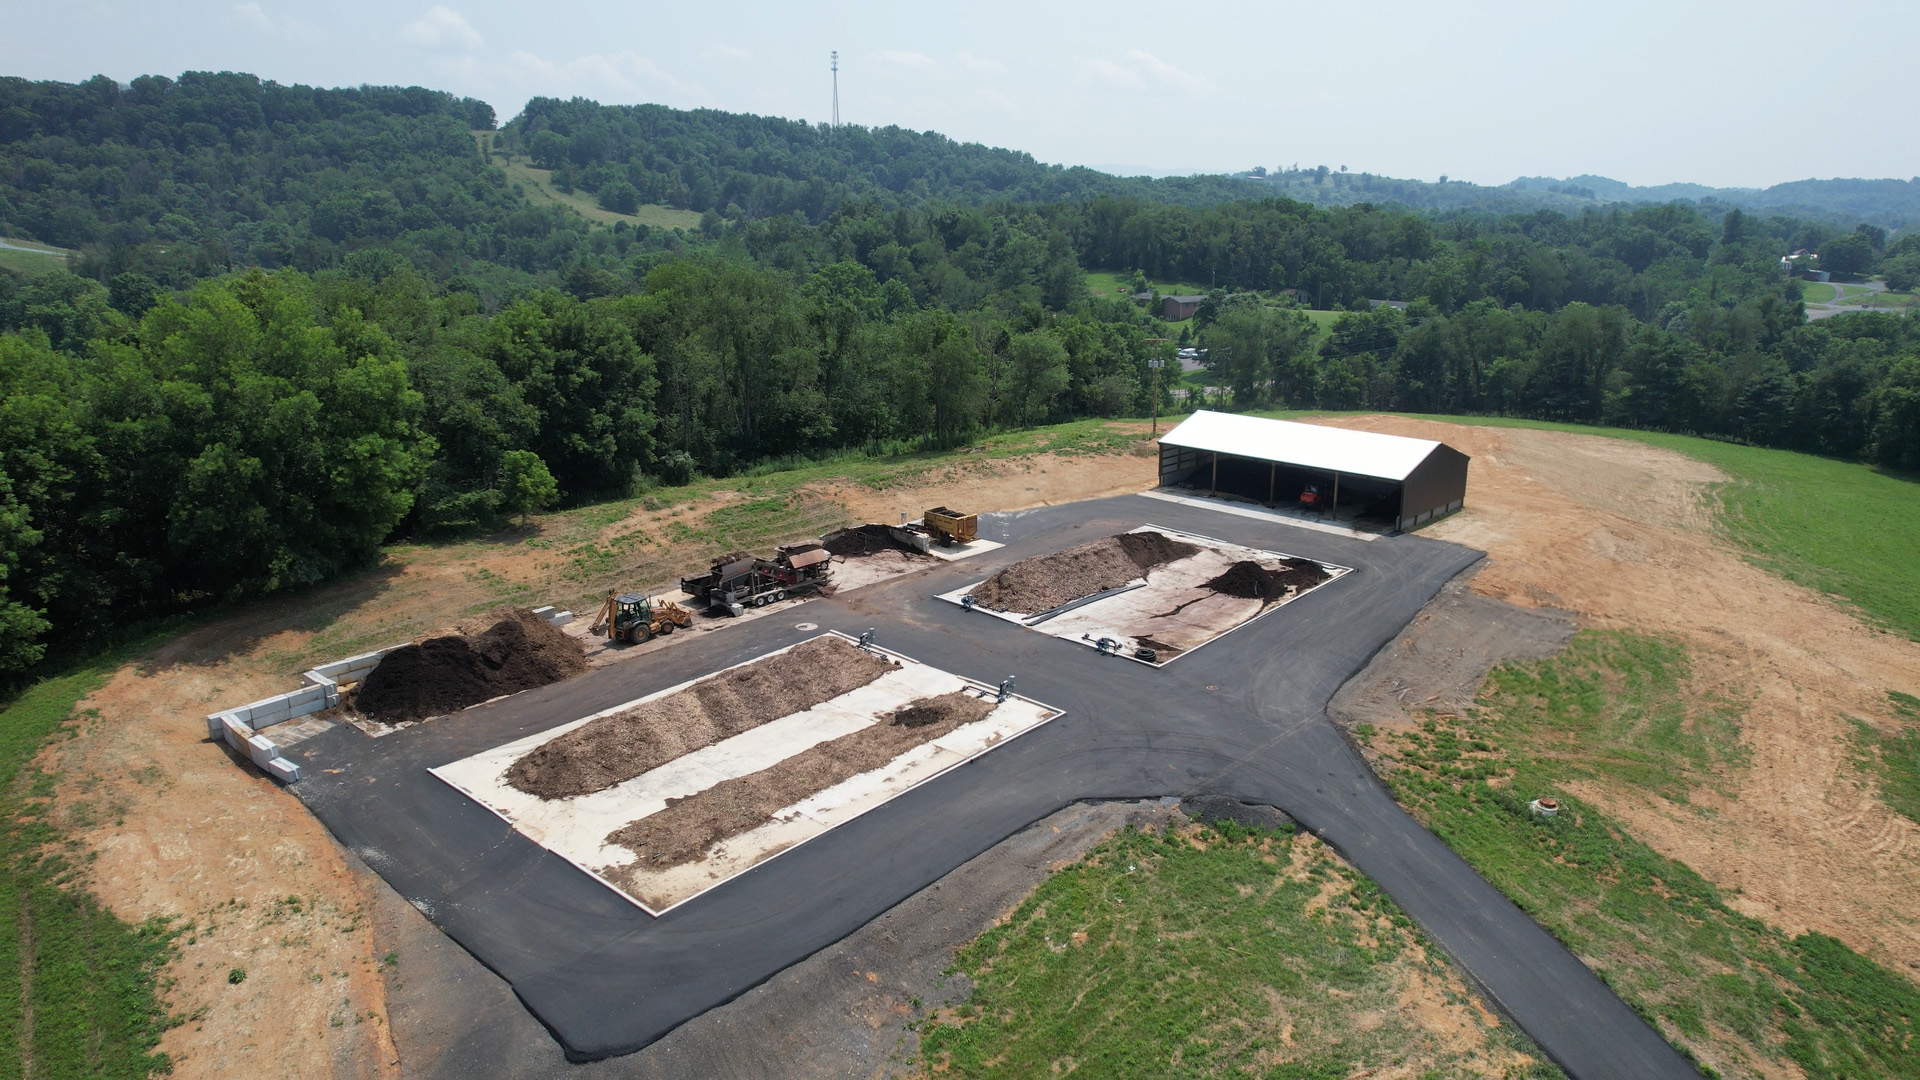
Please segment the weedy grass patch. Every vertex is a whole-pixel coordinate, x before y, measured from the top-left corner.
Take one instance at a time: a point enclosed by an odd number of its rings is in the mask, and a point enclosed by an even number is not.
[[[86,890],[78,843],[65,837],[49,813],[55,777],[33,769],[33,758],[49,738],[58,738],[80,700],[103,684],[119,660],[117,656],[35,684],[0,708],[0,776],[7,779],[0,796],[0,1048],[0,1077],[143,1077],[172,1068],[167,1056],[154,1050],[171,1021],[157,993],[158,971],[172,953],[173,932],[164,919],[131,926],[103,908]]]
[[[1361,726],[1356,735],[1382,757],[1387,781],[1402,804],[1492,883],[1586,961],[1628,1002],[1703,1066],[1734,1076],[1790,1061],[1811,1078],[1920,1077],[1920,990],[1911,981],[1822,934],[1789,935],[1729,908],[1725,894],[1688,867],[1656,853],[1595,807],[1566,793],[1570,780],[1598,776],[1613,784],[1640,784],[1673,798],[1736,763],[1737,716],[1725,702],[1700,702],[1687,694],[1685,650],[1672,642],[1625,633],[1585,631],[1558,657],[1496,669],[1470,717],[1429,717],[1416,732]],[[1551,819],[1532,813],[1529,802],[1544,795],[1558,799],[1562,809]]]
[[[921,1042],[921,1066],[938,1075],[1036,1077],[1075,1071],[1088,1076],[1347,1077],[1362,1069],[1415,1065],[1424,1077],[1560,1077],[1513,1027],[1479,1014],[1464,985],[1379,889],[1311,837],[1220,826],[1121,832],[1048,879],[1004,921],[958,952],[956,967],[974,981],[967,1000],[928,1019]],[[1406,1002],[1426,992],[1467,1017],[1464,1034],[1451,1039],[1416,1025]]]

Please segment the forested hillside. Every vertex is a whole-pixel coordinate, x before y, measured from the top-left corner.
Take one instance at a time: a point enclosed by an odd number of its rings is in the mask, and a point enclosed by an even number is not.
[[[415,89],[307,90],[225,75],[70,86],[0,84],[0,230],[81,245],[74,272],[0,277],[0,670],[34,664],[49,644],[81,645],[127,620],[305,585],[374,559],[385,541],[484,529],[551,501],[576,503],[799,457],[957,445],[986,430],[1085,416],[1142,415],[1153,406],[1149,363],[1188,339],[1209,350],[1217,407],[1375,408],[1533,416],[1685,431],[1920,469],[1920,320],[1860,312],[1809,324],[1779,256],[1800,246],[1847,254],[1854,272],[1920,270],[1920,236],[1678,206],[1438,218],[1366,204],[1331,209],[1283,199],[1186,205],[1163,192],[1067,198],[1073,178],[927,136],[541,101],[499,135],[507,150],[552,166],[555,182],[707,206],[697,230],[594,225],[562,205],[533,206],[475,141],[485,106]],[[1086,270],[1200,284],[1212,293],[1192,322],[1170,325],[1122,298],[1088,290]],[[1302,309],[1342,312],[1323,333]]]

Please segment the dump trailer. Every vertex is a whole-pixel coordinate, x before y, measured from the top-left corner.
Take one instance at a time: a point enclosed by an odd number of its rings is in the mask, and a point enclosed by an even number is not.
[[[714,563],[708,574],[682,580],[682,589],[697,601],[737,616],[748,607],[758,607],[818,589],[830,578],[830,553],[816,543],[781,548],[774,559],[763,559],[742,553],[731,554]]]
[[[637,593],[615,594],[610,590],[590,630],[604,635],[611,641],[639,643],[658,635],[671,634],[676,627],[688,627],[691,623],[691,613],[677,604]]]
[[[941,506],[926,510],[923,515],[923,527],[943,545],[963,544],[970,543],[978,537],[978,518],[976,514],[964,513]]]

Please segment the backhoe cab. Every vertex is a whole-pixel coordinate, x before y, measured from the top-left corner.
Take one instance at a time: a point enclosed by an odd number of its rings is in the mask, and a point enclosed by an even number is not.
[[[603,633],[612,641],[630,643],[644,642],[657,635],[669,634],[677,627],[690,626],[691,614],[673,602],[656,600],[643,594],[633,593],[614,595],[611,590],[590,630],[595,633]]]

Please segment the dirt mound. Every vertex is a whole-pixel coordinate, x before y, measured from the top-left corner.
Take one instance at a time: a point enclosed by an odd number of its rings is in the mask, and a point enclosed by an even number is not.
[[[961,725],[983,718],[994,705],[963,690],[944,695],[918,699],[895,711],[888,721],[893,725],[916,728],[957,720]]]
[[[1273,570],[1252,561],[1237,561],[1225,572],[1205,584],[1216,593],[1271,602],[1285,597],[1289,586],[1303,592],[1327,580],[1329,574],[1318,563],[1299,558],[1289,558]]]
[[[975,601],[997,610],[1032,614],[1042,612],[1090,595],[1127,584],[1156,567],[1198,552],[1197,546],[1154,532],[1137,532],[1103,538],[1053,554],[1033,557],[1010,565],[971,590]]]
[[[357,712],[382,723],[401,723],[453,712],[495,697],[543,686],[585,671],[588,665],[577,642],[530,612],[516,610],[480,633],[430,638],[388,653],[359,686],[352,703]]]
[[[958,727],[984,718],[997,705],[962,690],[934,697],[919,699],[897,711],[890,723],[875,724],[815,746],[762,771],[730,779],[689,797],[668,800],[668,808],[623,827],[607,837],[607,843],[629,848],[641,856],[641,868],[660,869],[695,861],[715,844],[765,823],[778,811],[856,775],[884,766],[905,752],[951,732]],[[922,722],[903,722],[899,717],[908,714],[930,717]]]
[[[1177,540],[1155,531],[1141,531],[1120,534],[1114,538],[1143,572],[1195,554],[1200,550],[1198,546],[1188,542]]]
[[[546,799],[560,799],[601,791],[693,751],[862,687],[897,667],[895,662],[864,652],[841,638],[828,636],[804,642],[783,653],[711,676],[675,693],[590,722],[523,755],[507,771],[507,780],[515,789]]]
[[[824,545],[831,554],[846,557],[859,557],[883,551],[900,549],[887,526],[879,524],[866,524],[842,530],[824,538]]]

